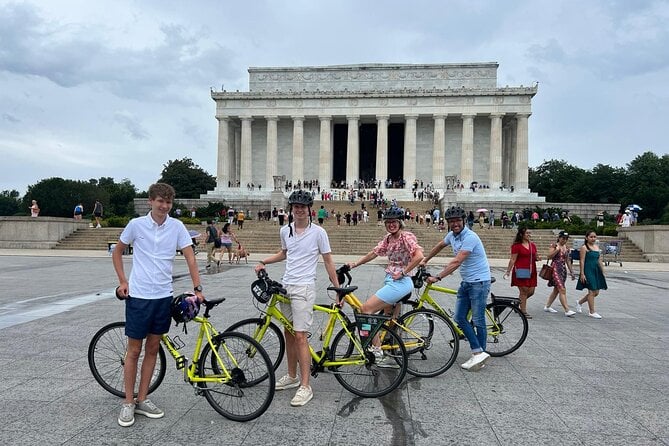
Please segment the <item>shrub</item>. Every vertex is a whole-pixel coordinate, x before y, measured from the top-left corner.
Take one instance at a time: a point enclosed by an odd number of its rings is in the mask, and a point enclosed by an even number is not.
[[[130,219],[130,217],[118,216],[112,216],[102,221],[102,226],[121,228],[124,228],[128,223]]]

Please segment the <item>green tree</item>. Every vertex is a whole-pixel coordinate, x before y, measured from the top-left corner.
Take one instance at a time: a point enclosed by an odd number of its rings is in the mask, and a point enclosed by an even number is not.
[[[119,184],[114,183],[112,178],[91,179],[87,181],[66,180],[62,178],[54,177],[43,180],[36,184],[29,186],[26,194],[23,198],[21,207],[26,210],[21,213],[27,214],[29,205],[33,199],[37,200],[40,210],[40,216],[72,217],[74,206],[79,203],[83,203],[85,215],[90,215],[93,211],[95,200],[99,200],[105,207],[105,216],[118,215],[131,215],[135,188],[129,181],[125,180]]]
[[[5,190],[0,193],[0,216],[11,216],[19,213],[20,207],[19,192],[15,190]]]
[[[583,202],[582,184],[586,176],[586,171],[580,168],[569,165],[565,160],[550,160],[544,162],[538,168],[529,168],[529,188],[540,195],[546,197],[547,202]]]
[[[621,201],[623,205],[637,204],[643,208],[639,215],[640,221],[661,219],[665,213],[669,199],[669,154],[660,157],[649,151],[635,158],[627,167],[627,176]]]
[[[620,203],[626,183],[627,174],[624,168],[617,168],[606,165],[598,164],[585,177],[582,189],[584,190],[584,202],[597,203]]]
[[[180,160],[170,160],[163,168],[159,182],[163,182],[171,185],[175,189],[177,198],[199,198],[201,194],[214,189],[216,185],[216,181],[214,177],[195,164],[191,159],[186,157]]]
[[[103,177],[98,180],[98,190],[103,191],[108,197],[106,202],[101,201],[105,207],[105,216],[126,216],[133,215],[134,211],[133,201],[136,195],[136,187],[126,178],[120,183],[115,183],[113,178],[109,177]]]

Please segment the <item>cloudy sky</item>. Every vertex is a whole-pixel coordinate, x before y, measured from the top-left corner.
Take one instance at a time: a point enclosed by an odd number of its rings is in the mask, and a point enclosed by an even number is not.
[[[517,86],[540,82],[530,121],[530,167],[549,159],[563,159],[586,170],[600,163],[622,167],[647,150],[666,155],[667,117],[669,113],[669,1],[664,0],[574,1],[380,0],[294,1],[154,0],[0,0],[0,191],[15,189],[24,194],[27,187],[49,177],[85,180],[105,176],[130,180],[142,191],[158,178],[165,162],[187,156],[211,174],[216,175],[216,122],[209,88],[248,91],[247,67],[388,63],[499,62],[498,85]]]

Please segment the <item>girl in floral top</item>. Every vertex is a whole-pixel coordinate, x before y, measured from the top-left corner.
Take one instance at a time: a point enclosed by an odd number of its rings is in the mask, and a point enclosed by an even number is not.
[[[388,313],[393,304],[397,303],[406,295],[412,292],[413,284],[410,276],[412,270],[423,260],[423,250],[413,233],[403,230],[403,223],[404,211],[399,208],[393,207],[384,213],[383,219],[388,233],[377,245],[374,249],[355,262],[347,264],[351,269],[368,262],[379,256],[387,256],[388,264],[385,270],[386,274],[383,287],[371,296],[363,305],[361,312],[371,314],[383,309]]]

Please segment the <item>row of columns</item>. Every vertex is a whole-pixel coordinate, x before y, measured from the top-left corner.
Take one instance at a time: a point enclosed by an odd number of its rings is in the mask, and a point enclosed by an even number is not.
[[[229,181],[238,178],[242,186],[252,182],[252,117],[241,117],[241,140],[231,144],[230,117],[218,117],[219,125],[217,174],[218,187],[227,187]],[[526,190],[528,186],[528,119],[531,114],[516,114],[515,150],[512,154],[513,165],[508,167],[516,190]],[[488,184],[493,189],[501,185],[503,173],[503,133],[502,120],[504,115],[494,113],[490,115],[491,123]],[[447,115],[433,115],[434,124],[432,170],[432,182],[436,189],[444,188],[445,170],[445,123]],[[474,114],[463,114],[460,176],[461,183],[467,186],[473,181],[474,145]],[[332,178],[332,116],[319,116],[320,124],[319,167],[319,184],[330,185]],[[359,142],[359,116],[345,116],[348,122],[346,180],[349,185],[359,178],[360,147]],[[403,175],[409,185],[416,177],[416,127],[418,115],[405,115]],[[304,116],[292,116],[293,124],[292,163],[292,181],[304,180]],[[267,149],[265,185],[272,186],[274,176],[278,175],[278,149],[277,128],[278,116],[266,116],[267,126]],[[376,179],[387,179],[389,115],[377,115]]]

